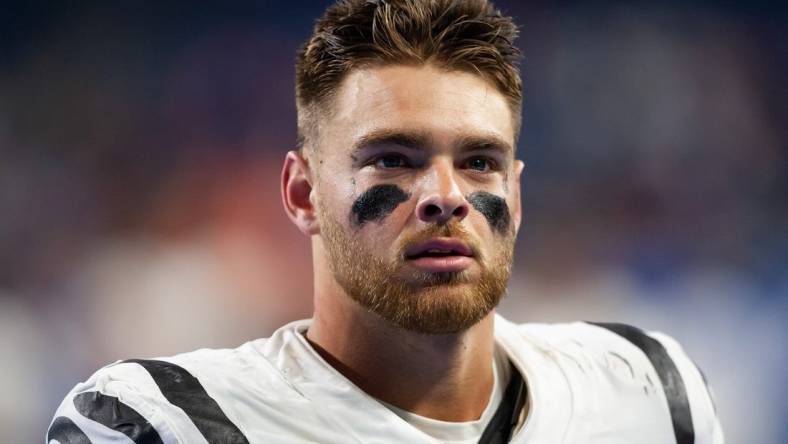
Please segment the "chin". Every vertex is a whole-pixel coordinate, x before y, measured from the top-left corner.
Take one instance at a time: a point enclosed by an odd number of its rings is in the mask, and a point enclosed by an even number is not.
[[[416,291],[418,288],[427,287],[431,288],[442,287],[451,290],[458,288],[467,288],[471,286],[478,285],[479,273],[468,269],[457,271],[432,272],[416,269],[410,269],[401,274],[401,280]]]

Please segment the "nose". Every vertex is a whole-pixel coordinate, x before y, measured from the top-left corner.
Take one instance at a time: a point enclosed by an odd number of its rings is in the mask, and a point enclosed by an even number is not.
[[[469,214],[469,205],[462,193],[454,177],[453,165],[449,165],[439,166],[433,166],[431,176],[426,180],[423,193],[416,206],[417,217],[421,220],[428,223],[444,224],[455,218],[459,222]]]

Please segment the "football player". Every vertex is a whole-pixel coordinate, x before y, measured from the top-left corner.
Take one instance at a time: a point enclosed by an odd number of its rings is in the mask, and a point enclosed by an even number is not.
[[[516,158],[522,96],[515,25],[486,0],[342,0],[329,7],[298,55],[296,93],[301,147],[286,154],[281,178],[282,196],[287,216],[311,240],[314,262],[314,317],[283,326],[272,335],[229,350],[202,350],[166,358],[125,360],[103,368],[68,393],[48,429],[48,443],[354,443],[723,444],[723,437],[711,398],[700,372],[672,338],[621,324],[516,325],[494,313],[510,278],[514,241],[521,222],[520,179],[524,164]]]

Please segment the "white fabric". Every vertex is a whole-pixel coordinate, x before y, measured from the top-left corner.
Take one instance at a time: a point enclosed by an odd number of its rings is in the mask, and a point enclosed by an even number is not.
[[[662,444],[675,442],[668,404],[657,374],[646,355],[630,342],[605,329],[584,323],[515,325],[499,316],[495,316],[495,346],[501,349],[526,380],[529,396],[528,415],[510,442],[517,444]],[[441,443],[362,391],[322,359],[302,336],[312,321],[303,319],[282,327],[269,338],[255,340],[231,350],[202,350],[161,359],[182,367],[192,374],[252,444],[275,443]],[[116,363],[100,370],[69,393],[54,416],[69,416],[96,444],[110,442],[106,427],[91,425],[73,409],[73,396],[93,390],[117,397],[146,418],[158,432],[165,444],[189,444],[201,441],[198,430],[182,410],[169,404],[144,369],[134,363]],[[655,333],[654,338],[663,344],[678,368],[687,390],[697,444],[723,444],[722,433],[706,388],[697,370],[674,340]]]

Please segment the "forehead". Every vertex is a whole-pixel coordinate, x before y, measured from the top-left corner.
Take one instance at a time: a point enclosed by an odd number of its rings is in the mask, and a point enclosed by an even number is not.
[[[332,104],[332,111],[321,126],[321,132],[340,147],[349,147],[352,143],[370,133],[385,130],[405,130],[427,134],[438,143],[450,144],[458,135],[493,135],[513,146],[514,142],[513,117],[506,98],[492,85],[478,75],[457,71],[447,71],[429,65],[417,66],[393,66],[357,69],[350,73],[340,86]]]

